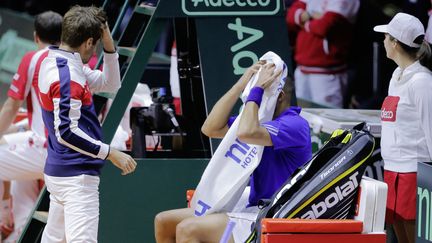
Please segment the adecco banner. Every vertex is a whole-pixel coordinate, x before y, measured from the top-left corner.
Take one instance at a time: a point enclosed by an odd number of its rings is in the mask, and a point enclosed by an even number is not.
[[[191,16],[210,15],[274,15],[280,11],[282,6],[280,1],[268,0],[182,0],[182,11],[186,14]]]
[[[432,170],[432,163],[418,163],[417,186],[417,203],[416,232],[416,243],[431,242],[432,240],[432,210],[431,206],[432,200],[432,182],[431,178]]]
[[[254,16],[250,17],[200,18],[195,19],[197,34],[201,68],[204,85],[204,89],[208,112],[220,97],[231,88],[234,83],[239,79],[245,70],[259,59],[259,58],[268,51],[272,51],[280,56],[287,65],[290,73],[292,73],[290,57],[291,53],[285,21],[283,17],[279,16],[275,16],[257,17]]]
[[[159,0],[158,6],[159,10],[156,14],[159,17],[191,17],[238,16],[273,16],[277,15],[283,17],[285,8],[282,0],[177,0],[175,1]]]

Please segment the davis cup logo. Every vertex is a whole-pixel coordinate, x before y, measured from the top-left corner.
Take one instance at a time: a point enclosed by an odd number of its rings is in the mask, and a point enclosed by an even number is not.
[[[400,97],[396,96],[389,96],[387,97],[386,97],[383,103],[381,110],[381,120],[384,121],[392,122],[396,121],[396,114],[398,103],[400,99]]]

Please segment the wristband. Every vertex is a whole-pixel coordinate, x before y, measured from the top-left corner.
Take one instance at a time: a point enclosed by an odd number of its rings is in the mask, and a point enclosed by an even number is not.
[[[107,155],[104,160],[107,160],[110,154],[110,150],[111,150],[110,146],[108,146],[108,151]]]
[[[107,51],[104,47],[103,49],[104,53],[111,54],[117,53],[116,52],[116,48],[114,48],[114,51]]]
[[[264,89],[260,87],[253,87],[250,91],[250,92],[246,101],[246,103],[251,101],[252,102],[256,103],[258,106],[259,107],[261,103],[263,94],[264,93]]]

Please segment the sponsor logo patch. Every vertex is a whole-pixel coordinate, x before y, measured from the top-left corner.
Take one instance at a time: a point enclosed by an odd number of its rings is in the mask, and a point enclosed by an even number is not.
[[[237,138],[235,141],[225,153],[225,157],[226,157],[234,161],[245,169],[253,160],[256,156],[258,152],[256,146],[251,147],[251,146],[247,144],[242,142]]]
[[[400,97],[396,96],[389,96],[387,97],[386,97],[383,103],[381,110],[381,120],[384,121],[392,122],[396,121],[396,115],[398,103],[400,99]]]
[[[10,88],[13,92],[18,93],[19,90],[15,85],[11,84]]]

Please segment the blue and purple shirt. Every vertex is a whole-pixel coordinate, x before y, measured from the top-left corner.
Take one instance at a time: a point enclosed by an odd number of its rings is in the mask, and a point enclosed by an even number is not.
[[[295,170],[303,165],[312,158],[312,149],[310,135],[310,129],[307,121],[299,115],[301,111],[301,107],[291,107],[283,112],[272,121],[266,122],[261,125],[266,128],[270,135],[273,145],[264,147],[263,154],[260,163],[251,176],[250,183],[251,190],[249,198],[249,206],[256,206],[259,200],[270,198],[282,185],[291,175]],[[231,126],[236,117],[231,117],[228,122],[228,125]]]

